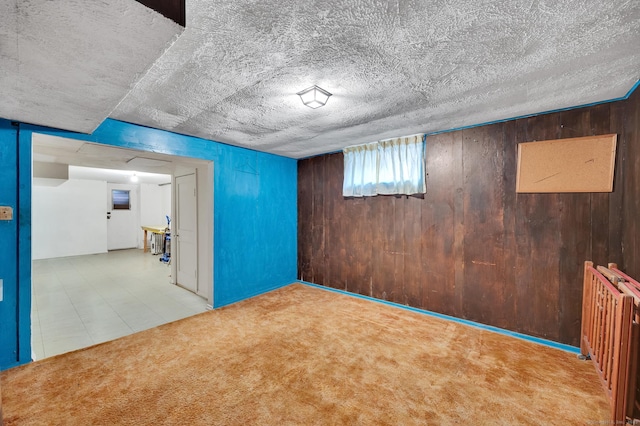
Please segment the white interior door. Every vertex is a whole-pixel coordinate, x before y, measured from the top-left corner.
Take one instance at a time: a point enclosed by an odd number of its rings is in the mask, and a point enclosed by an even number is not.
[[[196,174],[188,174],[190,175],[180,176],[175,178],[175,193],[176,201],[175,224],[172,237],[172,242],[176,250],[175,256],[176,266],[176,282],[181,286],[195,293],[198,293],[197,278],[197,208],[196,185]]]
[[[138,244],[138,211],[137,186],[133,185],[117,184],[107,184],[107,249],[112,250],[136,248]]]

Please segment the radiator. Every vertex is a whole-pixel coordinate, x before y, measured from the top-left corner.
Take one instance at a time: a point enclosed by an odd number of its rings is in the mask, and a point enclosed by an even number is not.
[[[164,234],[152,233],[151,236],[151,253],[155,255],[162,254],[163,252],[163,246]]]

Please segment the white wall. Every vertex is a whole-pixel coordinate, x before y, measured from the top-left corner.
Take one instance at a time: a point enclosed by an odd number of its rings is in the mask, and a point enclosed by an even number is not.
[[[107,226],[106,215],[108,204],[108,190],[106,181],[72,179],[65,181],[58,180],[54,182],[50,179],[39,179],[35,178],[32,197],[32,259],[41,259],[82,255],[107,252]],[[166,215],[171,216],[171,185],[142,184],[138,185],[126,185],[127,189],[135,189],[139,195],[139,216],[136,220],[137,246],[143,248],[143,232],[139,225],[166,225]]]
[[[172,209],[172,187],[169,183],[169,185],[164,185],[159,187],[162,195],[160,207],[162,212],[162,216],[163,224],[165,224],[167,214],[173,222]]]
[[[107,225],[106,221],[107,189],[106,182],[100,181],[78,180],[68,180],[58,186],[38,186],[34,179],[32,198],[32,259],[39,259],[90,254],[107,252]]]
[[[171,216],[171,185],[160,186],[155,184],[140,184],[140,221],[141,225],[166,225],[166,215]]]

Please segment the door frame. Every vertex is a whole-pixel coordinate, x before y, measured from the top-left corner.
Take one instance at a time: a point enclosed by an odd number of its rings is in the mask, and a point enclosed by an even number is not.
[[[172,214],[171,239],[172,277],[175,284],[195,293],[196,295],[207,297],[205,290],[203,294],[203,288],[199,280],[199,264],[198,259],[200,250],[198,245],[199,215],[198,207],[199,199],[197,192],[198,188],[198,171],[194,168],[193,172],[185,173],[174,173],[171,180],[172,184]],[[178,267],[180,260],[181,253],[179,249],[180,245],[180,238],[177,234],[178,230],[177,224],[181,222],[180,211],[177,200],[179,199],[177,179],[190,176],[194,176],[195,204],[196,204],[195,215],[195,246],[196,266],[195,288],[193,291],[185,285],[183,280],[181,285]]]
[[[13,204],[17,209],[17,254],[10,260],[15,262],[15,283],[11,300],[15,300],[16,321],[7,325],[9,332],[16,342],[15,349],[11,351],[11,359],[1,360],[0,369],[5,369],[31,361],[31,301],[32,297],[31,282],[32,267],[31,244],[31,223],[32,165],[33,161],[32,148],[32,134],[40,133],[104,145],[145,152],[154,152],[180,158],[181,156],[197,161],[207,171],[202,190],[209,187],[210,191],[202,200],[202,205],[211,208],[206,216],[211,219],[199,232],[206,232],[207,238],[201,238],[200,241],[207,241],[208,245],[200,254],[207,259],[207,268],[203,276],[209,277],[207,285],[209,290],[208,307],[212,307],[215,282],[213,273],[214,263],[214,217],[213,213],[214,201],[214,190],[213,157],[205,154],[193,156],[188,154],[195,153],[205,153],[212,149],[210,143],[154,129],[148,129],[108,119],[93,133],[89,135],[0,119],[0,129],[7,130],[7,136],[0,132],[0,140],[12,142],[15,137],[15,144],[8,147],[17,166],[16,178],[14,182],[16,191]],[[197,146],[193,148],[186,146],[187,141],[196,141]],[[5,281],[5,296],[9,295]]]
[[[201,158],[181,156],[175,154],[159,152],[171,158],[175,165],[181,169],[190,168],[196,172],[197,199],[198,253],[197,265],[198,275],[198,289],[205,289],[200,296],[207,299],[207,309],[213,309],[214,301],[214,218],[214,161]],[[28,130],[18,134],[21,139],[21,149],[25,145],[31,155],[33,133],[51,134],[48,131]],[[31,197],[32,187],[31,173],[33,160],[32,155],[22,157],[28,158],[28,168],[24,167],[19,171],[28,173],[29,196],[28,200],[23,199],[29,206],[28,211],[31,211]],[[78,140],[107,148],[114,148],[110,144],[84,139],[73,134],[64,133],[61,137],[73,140]],[[175,170],[171,175],[172,189],[171,212],[172,222],[175,215]],[[114,147],[141,153],[148,152],[160,153],[151,148],[147,150],[118,146]],[[171,283],[176,284],[175,262],[171,262]],[[31,249],[29,244],[28,271],[31,271],[32,258],[30,253]],[[28,314],[30,317],[31,294],[29,294],[28,305]],[[30,239],[30,228],[27,240]],[[29,343],[31,339],[30,333],[28,339]],[[137,229],[141,229],[138,222]],[[141,241],[141,235],[137,237]]]
[[[213,175],[214,165],[211,160],[204,164],[196,166],[193,171],[196,177],[196,202],[197,206],[196,217],[197,222],[196,227],[198,235],[197,242],[197,294],[207,299],[207,309],[213,309],[213,286],[207,284],[213,282],[213,272],[214,268],[213,259],[214,238],[213,231],[214,203],[214,194]],[[185,175],[190,173],[173,173],[172,178],[172,191],[171,212],[172,218],[171,233],[175,232],[174,223],[177,214],[176,201],[176,177]],[[171,282],[177,285],[177,261],[171,260]],[[177,253],[172,242],[172,257]],[[211,240],[201,237],[202,235],[211,235]]]

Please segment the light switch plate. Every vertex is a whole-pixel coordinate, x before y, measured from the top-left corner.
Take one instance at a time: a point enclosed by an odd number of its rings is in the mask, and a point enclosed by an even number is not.
[[[12,220],[13,218],[13,208],[9,206],[0,206],[0,220]]]

